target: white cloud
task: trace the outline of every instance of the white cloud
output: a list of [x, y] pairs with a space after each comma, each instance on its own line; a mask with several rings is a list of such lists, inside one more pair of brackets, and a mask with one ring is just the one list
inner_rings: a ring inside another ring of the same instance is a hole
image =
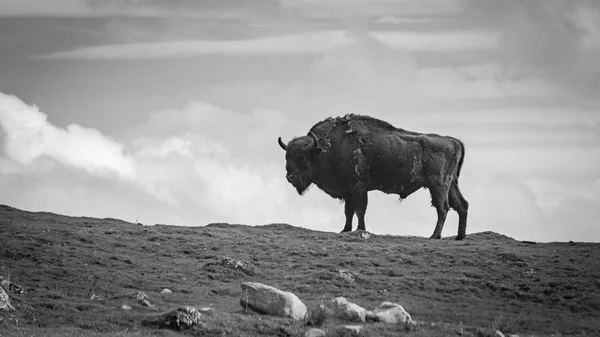
[[500, 148], [490, 148], [478, 147], [469, 151], [469, 162], [482, 167], [489, 171], [503, 172], [515, 175], [524, 175], [528, 176], [562, 174], [568, 173], [574, 175], [588, 175], [600, 172], [600, 152], [600, 148], [553, 148], [549, 147], [541, 148], [519, 148], [512, 147], [508, 149]]
[[557, 87], [550, 84], [541, 79], [533, 77], [525, 77], [514, 79], [507, 77], [502, 67], [496, 64], [474, 64], [469, 66], [457, 67], [444, 67], [423, 69], [419, 71], [419, 78], [424, 96], [436, 99], [453, 99], [505, 97], [509, 96], [518, 97], [552, 97], [562, 93]]
[[[529, 179], [524, 182], [533, 192], [536, 196], [537, 203], [543, 212], [550, 217], [569, 200], [578, 200], [595, 203], [600, 203], [600, 195], [597, 190], [600, 179], [590, 184], [588, 182], [584, 182], [565, 184], [561, 184], [555, 181], [539, 179]], [[590, 218], [585, 221], [590, 221]]]
[[[203, 55], [222, 55], [245, 56], [272, 54], [309, 54], [322, 53], [338, 48], [355, 44], [354, 36], [345, 31], [318, 31], [241, 40], [204, 40], [168, 41], [126, 44], [117, 44], [88, 47], [34, 57], [40, 59], [144, 59], [167, 58], [182, 58]], [[394, 49], [417, 51], [440, 51], [480, 49], [492, 49], [496, 47], [498, 42], [498, 36], [486, 32], [466, 31], [454, 31], [435, 33], [424, 33], [404, 31], [374, 31], [369, 34], [375, 39]]]
[[98, 130], [85, 128], [75, 124], [71, 124], [65, 129], [57, 128], [48, 122], [45, 115], [35, 106], [27, 105], [15, 96], [0, 93], [0, 123], [6, 134], [6, 154], [12, 159], [24, 165], [29, 164], [40, 156], [47, 156], [68, 165], [85, 170], [93, 174], [114, 173], [123, 178], [131, 178], [134, 172], [134, 164], [130, 158], [124, 155], [122, 146], [115, 141], [103, 135]]
[[386, 15], [379, 18], [373, 21], [379, 24], [398, 24], [429, 23], [433, 23], [442, 20], [438, 18], [420, 17], [401, 17], [389, 15]]
[[594, 180], [591, 187], [592, 195], [599, 200], [600, 200], [600, 178], [599, 178], [595, 180]]
[[5, 16], [72, 16], [88, 15], [90, 12], [88, 7], [80, 0], [48, 0], [44, 1], [30, 0], [0, 0], [0, 17]]
[[426, 119], [422, 119], [423, 115], [416, 115], [406, 114], [402, 119], [407, 123], [424, 125], [429, 124], [446, 124], [459, 123], [463, 125], [471, 126], [482, 125], [503, 125], [519, 123], [523, 125], [532, 124], [544, 126], [560, 127], [577, 126], [596, 127], [600, 120], [600, 115], [595, 108], [561, 107], [551, 107], [545, 108], [532, 106], [528, 107], [517, 106], [514, 108], [495, 108], [491, 102], [488, 107], [481, 107], [477, 109], [455, 108], [446, 108], [442, 111], [429, 112]]
[[285, 8], [290, 9], [299, 10], [313, 17], [322, 18], [359, 18], [387, 15], [410, 16], [440, 16], [457, 14], [460, 9], [461, 4], [460, 0], [280, 0], [281, 5]]
[[273, 217], [274, 213], [281, 215], [281, 211], [288, 203], [287, 197], [289, 190], [282, 174], [278, 174], [279, 169], [263, 167], [245, 167], [241, 165], [226, 164], [218, 162], [197, 162], [194, 170], [205, 183], [203, 194], [205, 203], [209, 203], [215, 211], [224, 218], [228, 218], [233, 222], [254, 225], [277, 221]]
[[179, 17], [206, 18], [248, 18], [248, 13], [255, 12], [259, 13], [275, 9], [272, 2], [267, 1], [260, 3], [254, 0], [254, 6], [245, 6], [245, 0], [234, 4], [229, 1], [221, 3], [215, 2], [208, 3], [201, 1], [194, 2], [186, 1], [176, 1], [118, 0], [114, 1], [108, 0], [46, 0], [42, 1], [34, 0], [0, 0], [0, 16], [47, 17], [89, 17], [118, 16], [162, 18]]
[[502, 62], [512, 76], [533, 75], [543, 78], [547, 81], [561, 84], [572, 92], [596, 99], [600, 85], [598, 74], [600, 70], [600, 48], [598, 48], [600, 20], [600, 6], [598, 1], [563, 1], [559, 0], [537, 1], [526, 1], [508, 0], [504, 1], [486, 0], [464, 0], [465, 13], [463, 20], [473, 27], [477, 26], [495, 30], [504, 36], [498, 49], [502, 56]]

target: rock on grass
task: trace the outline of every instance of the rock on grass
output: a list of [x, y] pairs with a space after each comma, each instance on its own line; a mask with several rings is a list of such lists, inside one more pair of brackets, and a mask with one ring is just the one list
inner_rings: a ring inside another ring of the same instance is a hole
[[360, 306], [354, 303], [350, 302], [344, 297], [337, 297], [328, 303], [328, 308], [331, 309], [333, 316], [341, 319], [353, 322], [366, 322], [366, 310]]
[[250, 282], [246, 282], [241, 284], [242, 293], [240, 297], [240, 304], [243, 308], [247, 308], [261, 313], [275, 316], [288, 317], [298, 320], [304, 320], [307, 314], [307, 309], [304, 303], [293, 293], [282, 291], [273, 287], [259, 283]]
[[367, 320], [372, 321], [388, 323], [398, 323], [415, 324], [412, 320], [410, 314], [399, 304], [386, 301], [380, 304], [376, 309], [372, 311], [368, 311], [366, 315]]
[[183, 330], [190, 329], [196, 326], [202, 327], [203, 325], [201, 321], [202, 316], [196, 308], [191, 306], [182, 306], [182, 307], [167, 313], [156, 316], [145, 321], [145, 324], [150, 325], [156, 325], [161, 328], [165, 328], [177, 330]]
[[307, 337], [325, 337], [326, 335], [325, 331], [316, 328], [312, 328], [306, 332], [304, 336]]
[[11, 312], [9, 311], [14, 311], [15, 309], [11, 304], [8, 296], [2, 287], [0, 287], [0, 311]]

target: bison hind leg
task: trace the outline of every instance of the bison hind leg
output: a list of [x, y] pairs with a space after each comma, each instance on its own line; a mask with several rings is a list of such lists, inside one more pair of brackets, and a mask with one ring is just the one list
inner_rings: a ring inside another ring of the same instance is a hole
[[449, 197], [450, 207], [458, 213], [459, 219], [458, 233], [456, 239], [457, 240], [463, 240], [466, 236], [466, 230], [468, 211], [469, 204], [460, 191], [457, 181], [454, 181], [449, 192]]
[[435, 230], [429, 239], [441, 239], [441, 235], [448, 211], [450, 208], [448, 197], [449, 191], [448, 192], [449, 186], [441, 180], [436, 180], [433, 185], [429, 187], [432, 200], [432, 206], [436, 208], [437, 214], [437, 220]]

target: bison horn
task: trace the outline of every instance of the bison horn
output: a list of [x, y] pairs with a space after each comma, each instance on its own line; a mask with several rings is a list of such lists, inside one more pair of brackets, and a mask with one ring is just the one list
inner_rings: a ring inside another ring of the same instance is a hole
[[313, 149], [317, 149], [319, 144], [319, 141], [316, 135], [311, 131], [309, 133], [313, 140]]
[[287, 145], [284, 143], [283, 142], [280, 136], [278, 139], [278, 142], [281, 148], [285, 151], [287, 150]]

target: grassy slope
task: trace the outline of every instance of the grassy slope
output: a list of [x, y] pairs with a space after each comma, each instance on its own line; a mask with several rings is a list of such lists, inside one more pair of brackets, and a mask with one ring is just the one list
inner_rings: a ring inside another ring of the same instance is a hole
[[[379, 324], [365, 326], [365, 335], [393, 336], [405, 333], [412, 336], [454, 335], [477, 335], [476, 328], [495, 328], [524, 335], [573, 334], [600, 335], [600, 244], [570, 243], [527, 244], [492, 232], [472, 234], [465, 241], [433, 240], [418, 237], [374, 236], [365, 241], [354, 233], [342, 234], [314, 231], [281, 224], [252, 227], [240, 225], [214, 224], [204, 227], [140, 226], [118, 220], [69, 217], [48, 213], [27, 212], [0, 205], [0, 274], [10, 277], [27, 290], [23, 295], [9, 294], [17, 311], [14, 315], [0, 314], [0, 335], [175, 335], [179, 333], [152, 328], [141, 323], [150, 316], [184, 305], [213, 308], [213, 313], [206, 316], [206, 327], [182, 334], [275, 335], [302, 335], [308, 328], [302, 323], [244, 312], [238, 303], [241, 282], [256, 281], [294, 292], [311, 308], [336, 296], [343, 296], [370, 310], [385, 300], [400, 303], [420, 325], [415, 331], [405, 332], [398, 326]], [[255, 275], [208, 264], [225, 256], [246, 261], [255, 266]], [[138, 290], [145, 292], [157, 308], [143, 307], [124, 296]], [[357, 275], [354, 283], [338, 276], [341, 268]], [[333, 334], [336, 322], [328, 322], [322, 328]], [[102, 296], [101, 301], [88, 299], [91, 286], [95, 294]], [[128, 313], [117, 308], [125, 302], [134, 309]], [[172, 289], [173, 295], [158, 294], [164, 288]]]

